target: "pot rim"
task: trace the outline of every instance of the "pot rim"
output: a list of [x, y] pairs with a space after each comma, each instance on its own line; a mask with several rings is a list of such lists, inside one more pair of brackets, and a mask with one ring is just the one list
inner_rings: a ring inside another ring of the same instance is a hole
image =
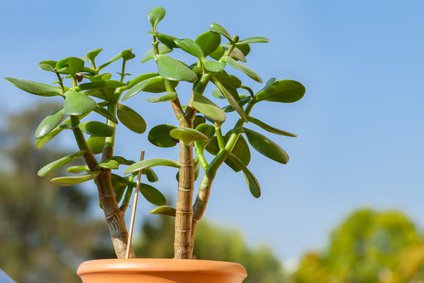
[[133, 273], [142, 271], [147, 273], [164, 272], [186, 272], [209, 273], [232, 274], [242, 274], [245, 278], [247, 275], [245, 268], [240, 264], [232, 262], [206, 260], [186, 259], [147, 258], [146, 258], [133, 258], [129, 259], [103, 259], [84, 261], [79, 267], [77, 271], [78, 275], [97, 273], [106, 273], [119, 271], [125, 273]]

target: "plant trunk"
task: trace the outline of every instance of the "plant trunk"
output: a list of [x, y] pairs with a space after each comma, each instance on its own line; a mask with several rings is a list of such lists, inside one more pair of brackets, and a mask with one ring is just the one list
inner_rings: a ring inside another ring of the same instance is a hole
[[[194, 187], [194, 171], [193, 148], [193, 144], [187, 145], [180, 141], [180, 155], [179, 159], [180, 165], [176, 211], [175, 226], [174, 251], [174, 257], [178, 259], [190, 259], [192, 256], [193, 245], [191, 237], [192, 229], [192, 219], [193, 215], [192, 202]], [[180, 124], [181, 129], [190, 127], [191, 122], [188, 123], [185, 119], [181, 119]]]
[[[128, 235], [127, 230], [125, 223], [124, 214], [120, 209], [118, 205], [113, 187], [111, 181], [111, 174], [110, 170], [107, 170], [98, 175], [95, 180], [98, 190], [99, 199], [107, 222], [111, 238], [117, 258], [123, 259], [126, 255], [126, 251], [128, 239]], [[131, 247], [129, 258], [135, 257], [135, 253]]]

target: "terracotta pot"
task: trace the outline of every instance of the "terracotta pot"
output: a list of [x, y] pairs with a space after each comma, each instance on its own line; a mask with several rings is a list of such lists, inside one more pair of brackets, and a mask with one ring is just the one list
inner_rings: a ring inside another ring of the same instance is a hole
[[121, 259], [104, 259], [102, 260], [95, 260], [83, 262], [79, 267], [77, 272], [84, 283], [181, 283], [242, 283], [247, 274], [243, 266], [236, 263], [216, 261], [196, 260], [166, 259], [131, 259], [127, 260]]

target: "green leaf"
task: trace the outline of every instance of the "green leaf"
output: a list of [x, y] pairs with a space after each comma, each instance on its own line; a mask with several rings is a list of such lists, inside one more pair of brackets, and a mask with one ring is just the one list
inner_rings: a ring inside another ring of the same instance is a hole
[[219, 46], [216, 50], [209, 54], [209, 56], [216, 60], [220, 60], [223, 55], [224, 55], [225, 51], [223, 47], [221, 46]]
[[250, 48], [249, 44], [239, 44], [241, 45], [237, 45], [237, 48], [245, 55], [243, 56], [247, 56], [250, 52]]
[[105, 81], [98, 81], [80, 84], [79, 87], [80, 90], [102, 89], [109, 89], [107, 88], [115, 89], [117, 88], [125, 85], [124, 83], [114, 80], [107, 80]]
[[39, 64], [40, 69], [43, 70], [53, 72], [55, 72], [55, 68], [57, 61], [51, 60], [44, 60], [46, 61], [41, 61]]
[[135, 163], [135, 161], [131, 160], [129, 160], [121, 156], [114, 156], [110, 159], [116, 160], [119, 164], [126, 165], [131, 165]]
[[213, 61], [209, 60], [205, 60], [203, 63], [205, 68], [207, 71], [217, 73], [222, 71], [225, 69], [226, 63], [222, 62]]
[[176, 45], [183, 50], [188, 53], [200, 59], [202, 59], [205, 57], [202, 49], [197, 43], [190, 39], [176, 39], [175, 42]]
[[135, 58], [136, 55], [132, 52], [132, 48], [130, 49], [128, 49], [121, 51], [121, 53], [123, 60], [127, 61], [132, 59]]
[[164, 81], [162, 77], [160, 76], [155, 76], [142, 81], [136, 84], [130, 88], [122, 98], [122, 101], [126, 100], [142, 91], [158, 93], [166, 91], [165, 90]]
[[235, 89], [240, 88], [242, 84], [241, 80], [236, 77], [236, 76], [228, 74], [225, 72], [215, 73], [215, 78], [225, 87], [231, 89]]
[[94, 63], [95, 61], [95, 59], [103, 49], [101, 48], [96, 48], [98, 49], [94, 49], [90, 51], [86, 54], [86, 58], [87, 58], [89, 62]]
[[158, 190], [152, 186], [144, 183], [141, 183], [140, 186], [140, 191], [144, 198], [151, 203], [155, 205], [161, 206], [166, 204], [166, 199], [162, 193]]
[[220, 45], [221, 41], [221, 36], [217, 33], [212, 31], [208, 31], [204, 33], [203, 33], [196, 38], [195, 41], [202, 50], [205, 57], [217, 49]]
[[230, 92], [221, 84], [219, 80], [215, 79], [212, 79], [213, 82], [224, 96], [225, 96], [227, 100], [233, 108], [237, 111], [241, 118], [245, 121], [247, 121], [247, 116], [243, 109], [239, 104], [238, 102]]
[[118, 161], [117, 161], [113, 159], [109, 159], [109, 160], [104, 161], [98, 164], [98, 168], [99, 167], [107, 169], [117, 169], [119, 168], [119, 164]]
[[157, 182], [159, 180], [157, 175], [156, 174], [153, 169], [149, 168], [145, 168], [144, 170], [144, 174], [146, 175], [148, 181], [151, 182]]
[[157, 214], [171, 216], [175, 217], [176, 213], [176, 209], [169, 206], [164, 206], [166, 205], [157, 207], [150, 211], [151, 214]]
[[176, 145], [178, 141], [172, 138], [170, 135], [171, 130], [175, 129], [176, 127], [172, 125], [171, 125], [164, 124], [153, 127], [149, 132], [148, 137], [149, 142], [159, 147], [172, 147]]
[[114, 128], [101, 122], [95, 121], [88, 121], [79, 124], [79, 128], [85, 133], [91, 135], [101, 137], [108, 137], [112, 136], [114, 132]]
[[27, 92], [33, 94], [41, 96], [52, 96], [61, 95], [61, 90], [57, 87], [52, 86], [45, 84], [37, 82], [25, 80], [14, 78], [6, 77], [8, 78], [4, 78], [18, 88]]
[[176, 92], [169, 92], [161, 96], [157, 97], [151, 97], [147, 99], [149, 102], [154, 103], [160, 102], [171, 101], [175, 100], [177, 97], [178, 96]]
[[57, 62], [56, 67], [57, 71], [62, 74], [70, 74], [71, 76], [75, 76], [77, 72], [81, 72], [84, 66], [84, 62], [82, 59], [75, 57], [69, 57], [64, 59]]
[[133, 79], [128, 82], [127, 84], [129, 87], [133, 87], [136, 84], [149, 78], [158, 76], [160, 74], [156, 73], [147, 73], [140, 75]]
[[[155, 52], [153, 48], [149, 50], [144, 54], [144, 55], [141, 60], [142, 63], [144, 63], [154, 58], [155, 56]], [[168, 47], [169, 46], [162, 44], [158, 44], [159, 54], [166, 54], [171, 52], [172, 50], [172, 48]]]
[[202, 124], [206, 122], [206, 118], [202, 115], [196, 115], [194, 119], [193, 124], [194, 128], [195, 128], [200, 124]]
[[296, 135], [289, 132], [284, 131], [271, 126], [253, 117], [249, 116], [248, 119], [249, 122], [251, 122], [256, 125], [269, 132], [280, 135], [285, 136], [292, 137], [296, 137]]
[[259, 91], [256, 95], [256, 100], [259, 101], [264, 101], [264, 100], [273, 102], [290, 103], [295, 102], [301, 99], [304, 95], [306, 91], [305, 87], [300, 83], [296, 81], [292, 80], [281, 80], [277, 81], [274, 81], [266, 86], [263, 90]]
[[51, 182], [59, 186], [64, 186], [64, 187], [82, 183], [87, 181], [95, 179], [96, 177], [99, 173], [94, 173], [90, 174], [74, 176], [58, 177], [51, 179]]
[[109, 110], [105, 109], [102, 107], [98, 105], [96, 105], [96, 108], [94, 110], [95, 112], [117, 124], [118, 124], [118, 120], [117, 119]]
[[210, 119], [217, 123], [221, 124], [225, 121], [226, 117], [225, 113], [222, 109], [207, 98], [203, 96], [199, 95], [195, 95], [192, 102], [192, 105], [196, 110], [205, 115]]
[[[231, 153], [234, 155], [246, 166], [250, 163], [251, 157], [251, 155], [249, 147], [245, 139], [240, 135]], [[241, 167], [235, 162], [231, 159], [226, 158], [225, 163], [236, 172], [238, 172], [244, 168]], [[231, 133], [228, 133], [225, 138], [227, 142], [228, 141], [229, 135]]]
[[188, 128], [176, 128], [170, 131], [171, 138], [172, 137], [179, 140], [180, 140], [186, 145], [188, 145], [196, 141], [200, 141], [207, 142], [209, 141], [209, 138], [201, 132], [194, 129]]
[[124, 174], [128, 174], [132, 173], [137, 172], [146, 168], [149, 168], [157, 166], [165, 166], [179, 168], [179, 163], [176, 161], [168, 159], [156, 158], [154, 159], [148, 159], [137, 162], [131, 165], [125, 170]]
[[265, 156], [277, 162], [284, 164], [288, 162], [289, 158], [288, 154], [277, 144], [261, 134], [246, 128], [242, 128], [247, 137], [249, 142], [253, 148]]
[[210, 30], [214, 32], [218, 33], [224, 36], [230, 41], [232, 41], [231, 35], [230, 35], [226, 29], [217, 23], [212, 23], [210, 26]]
[[154, 33], [153, 33], [157, 38], [160, 42], [167, 46], [171, 48], [176, 48], [177, 46], [174, 41], [177, 39], [176, 37], [169, 35], [157, 32], [156, 32]]
[[[251, 99], [251, 97], [247, 96], [242, 98], [238, 101], [238, 105], [242, 106], [249, 102]], [[231, 105], [227, 105], [229, 106], [223, 107], [223, 109], [226, 113], [235, 111], [235, 110]]]
[[60, 109], [49, 115], [43, 119], [37, 128], [34, 135], [35, 139], [39, 139], [47, 135], [48, 134], [55, 128], [59, 125], [63, 118], [64, 114], [64, 110]]
[[214, 136], [206, 146], [206, 148], [204, 149], [208, 150], [206, 151], [213, 155], [217, 155], [220, 149], [218, 143], [216, 136]]
[[262, 83], [262, 80], [260, 76], [252, 70], [238, 62], [230, 57], [226, 56], [224, 60], [234, 68], [244, 73], [251, 78], [256, 81]]
[[164, 78], [169, 80], [178, 81], [182, 81], [195, 82], [197, 79], [197, 75], [190, 69], [180, 62], [171, 57], [164, 55], [158, 55], [158, 66], [159, 74]]
[[197, 150], [201, 152], [203, 152], [209, 140], [213, 138], [215, 133], [215, 127], [211, 125], [207, 124], [199, 124], [195, 129], [205, 135], [208, 139], [204, 141], [196, 141], [195, 144]]
[[242, 170], [247, 184], [251, 193], [255, 198], [259, 198], [261, 195], [261, 190], [260, 185], [257, 179], [252, 173], [235, 155], [231, 154], [230, 153], [229, 158], [230, 159], [239, 166], [240, 166]]
[[148, 19], [151, 25], [153, 30], [155, 30], [158, 24], [164, 17], [166, 13], [166, 10], [162, 7], [159, 6], [154, 8], [148, 13]]
[[35, 146], [36, 144], [36, 148], [39, 149], [43, 148], [45, 144], [46, 144], [61, 132], [63, 129], [59, 127], [57, 127], [54, 129], [48, 134], [37, 140]]
[[96, 108], [96, 103], [94, 100], [83, 93], [78, 92], [70, 90], [65, 93], [64, 114], [67, 115], [83, 115], [90, 112]]
[[52, 171], [68, 163], [73, 160], [78, 158], [84, 155], [86, 151], [80, 151], [75, 153], [67, 155], [61, 158], [46, 165], [40, 169], [37, 173], [37, 175], [41, 177], [45, 176]]
[[117, 113], [117, 115], [120, 121], [129, 129], [135, 132], [140, 134], [144, 132], [146, 129], [146, 123], [144, 119], [135, 111], [129, 107], [126, 106], [122, 104], [118, 104]]
[[71, 166], [66, 169], [66, 170], [68, 173], [77, 174], [84, 172], [88, 172], [90, 171], [88, 167], [88, 166], [84, 165], [86, 166]]
[[241, 50], [236, 47], [234, 47], [230, 55], [229, 56], [234, 59], [237, 60], [244, 62], [247, 62], [246, 58], [244, 54]]
[[218, 89], [214, 89], [212, 92], [212, 94], [215, 98], [222, 99], [226, 99], [225, 97]]
[[103, 152], [103, 150], [105, 143], [105, 137], [91, 136], [87, 139], [87, 144], [89, 151], [93, 154], [99, 154]]
[[259, 36], [253, 36], [255, 37], [251, 37], [240, 40], [235, 44], [238, 45], [249, 44], [256, 43], [266, 43], [270, 41], [267, 38]]

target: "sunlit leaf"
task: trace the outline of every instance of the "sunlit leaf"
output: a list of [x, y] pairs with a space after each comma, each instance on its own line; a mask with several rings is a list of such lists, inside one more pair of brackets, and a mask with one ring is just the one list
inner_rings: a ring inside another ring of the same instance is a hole
[[39, 149], [43, 148], [45, 144], [46, 144], [60, 133], [63, 129], [59, 127], [57, 127], [54, 129], [49, 133], [36, 141], [36, 148]]
[[164, 81], [162, 77], [160, 76], [155, 76], [142, 81], [136, 84], [129, 89], [122, 98], [122, 102], [123, 101], [137, 94], [142, 91], [158, 93], [166, 91], [165, 90]]
[[157, 32], [156, 32], [154, 33], [153, 33], [157, 38], [160, 42], [167, 46], [171, 48], [176, 48], [177, 46], [174, 41], [177, 39], [176, 37], [169, 35]]
[[163, 166], [179, 168], [179, 164], [177, 161], [168, 159], [159, 158], [156, 158], [152, 159], [148, 159], [137, 162], [131, 165], [125, 170], [124, 174], [128, 174], [132, 173], [137, 172], [146, 168], [148, 168], [158, 166]]
[[266, 43], [270, 41], [267, 38], [259, 36], [253, 36], [255, 37], [251, 37], [240, 40], [235, 44], [238, 45], [249, 44], [256, 43]]
[[225, 121], [226, 117], [225, 113], [221, 108], [205, 97], [200, 95], [195, 95], [193, 99], [192, 105], [196, 110], [205, 115], [210, 119], [220, 124], [221, 124]]
[[119, 168], [119, 164], [116, 160], [112, 159], [108, 159], [110, 160], [106, 160], [98, 164], [98, 168], [99, 167], [107, 169], [117, 169]]
[[223, 55], [224, 55], [225, 51], [223, 47], [221, 46], [218, 47], [218, 48], [209, 54], [209, 56], [216, 60], [220, 60]]
[[296, 137], [296, 135], [276, 128], [269, 125], [253, 117], [249, 116], [247, 120], [269, 132], [280, 135], [291, 137]]
[[59, 125], [63, 118], [64, 114], [64, 110], [60, 109], [49, 115], [43, 119], [37, 128], [34, 135], [35, 139], [39, 139], [47, 135], [48, 134], [55, 128]]
[[94, 110], [95, 112], [117, 124], [118, 122], [117, 118], [108, 110], [98, 105], [96, 105], [96, 108]]
[[158, 70], [160, 75], [164, 78], [169, 80], [178, 81], [182, 81], [195, 82], [197, 79], [197, 75], [190, 69], [180, 62], [171, 57], [164, 55], [158, 55]]
[[229, 40], [231, 41], [232, 40], [231, 36], [227, 30], [219, 24], [217, 23], [212, 23], [210, 26], [210, 30], [214, 32], [218, 33], [224, 36]]
[[171, 138], [172, 137], [182, 141], [185, 145], [189, 145], [193, 142], [198, 141], [208, 142], [209, 138], [201, 132], [196, 130], [197, 129], [185, 128], [176, 128], [170, 131]]
[[301, 99], [304, 95], [306, 91], [304, 86], [300, 83], [296, 81], [292, 80], [281, 80], [277, 81], [273, 81], [270, 83], [263, 89], [256, 94], [256, 100], [259, 101], [265, 101], [263, 100], [275, 102], [290, 103], [295, 102]]
[[57, 62], [56, 64], [56, 68], [59, 73], [64, 74], [70, 74], [71, 76], [75, 76], [77, 72], [81, 72], [84, 66], [84, 62], [82, 59], [75, 57], [69, 57], [64, 59]]
[[166, 199], [162, 193], [158, 190], [152, 186], [144, 183], [141, 183], [140, 186], [140, 191], [144, 198], [151, 203], [155, 205], [161, 206], [166, 204]]
[[99, 173], [94, 173], [90, 174], [74, 176], [58, 177], [51, 179], [51, 182], [59, 186], [64, 186], [64, 187], [82, 183], [87, 181], [95, 179], [96, 177]]
[[118, 104], [117, 113], [117, 115], [120, 121], [129, 129], [135, 132], [140, 134], [144, 132], [146, 129], [146, 123], [144, 119], [135, 111], [129, 107], [122, 104]]
[[[142, 63], [144, 63], [154, 58], [155, 52], [153, 48], [149, 50], [144, 54], [144, 55], [141, 60]], [[159, 54], [166, 54], [171, 52], [172, 50], [172, 48], [168, 47], [169, 46], [163, 44], [159, 44], [158, 46]]]
[[156, 173], [155, 173], [153, 169], [149, 168], [145, 168], [144, 171], [144, 175], [145, 173], [146, 177], [149, 182], [156, 182], [158, 181], [158, 177]]
[[95, 59], [100, 53], [103, 49], [101, 48], [97, 48], [95, 49], [94, 49], [90, 51], [86, 54], [86, 58], [87, 58], [89, 62], [94, 63], [95, 61]]
[[162, 124], [164, 125], [159, 125], [154, 127], [149, 131], [148, 138], [149, 142], [159, 147], [172, 147], [176, 145], [178, 141], [172, 138], [170, 135], [171, 130], [175, 129], [176, 127], [172, 125]]
[[175, 40], [175, 44], [180, 48], [186, 52], [200, 59], [203, 59], [204, 57], [203, 51], [202, 49], [197, 43], [190, 39], [186, 38], [187, 39], [177, 39]]
[[225, 69], [226, 63], [222, 62], [213, 61], [209, 60], [205, 60], [203, 63], [206, 70], [210, 72], [214, 72], [215, 73], [223, 71]]
[[66, 170], [68, 173], [77, 174], [85, 172], [89, 172], [90, 171], [88, 167], [89, 166], [83, 165], [85, 166], [71, 166], [66, 169]]
[[94, 100], [83, 93], [78, 92], [70, 90], [65, 93], [64, 114], [67, 115], [83, 115], [90, 112], [96, 108], [96, 103]]
[[233, 67], [238, 70], [244, 73], [251, 78], [256, 81], [262, 83], [262, 80], [260, 76], [252, 70], [230, 57], [226, 56], [225, 59], [226, 62]]
[[225, 96], [227, 100], [230, 104], [238, 113], [243, 120], [247, 121], [247, 116], [243, 109], [238, 103], [238, 102], [230, 92], [221, 84], [219, 80], [215, 79], [212, 79], [213, 82], [224, 96]]
[[229, 88], [235, 89], [240, 88], [242, 84], [241, 80], [236, 77], [236, 76], [228, 74], [224, 72], [219, 72], [221, 73], [216, 73], [214, 76], [224, 87]]
[[218, 48], [221, 42], [221, 36], [217, 33], [212, 31], [208, 31], [204, 33], [203, 33], [196, 38], [195, 41], [200, 47], [202, 49], [204, 56], [207, 56]]
[[[250, 163], [251, 155], [249, 147], [245, 139], [240, 135], [231, 153], [234, 155], [246, 166]], [[225, 163], [236, 172], [238, 172], [243, 169], [237, 164], [237, 163], [230, 159], [225, 159]], [[230, 133], [228, 133], [225, 138], [227, 142], [230, 135]]]
[[172, 207], [163, 205], [165, 206], [160, 206], [155, 208], [150, 211], [151, 214], [157, 214], [171, 216], [175, 217], [176, 213], [176, 209]]
[[44, 60], [46, 61], [41, 61], [39, 64], [40, 69], [43, 70], [53, 72], [55, 72], [55, 69], [57, 61], [51, 60]]
[[67, 155], [42, 167], [37, 173], [37, 175], [41, 177], [44, 176], [45, 176], [52, 171], [68, 163], [73, 160], [78, 158], [84, 155], [86, 151], [80, 151], [75, 153]]
[[120, 87], [125, 85], [125, 84], [119, 81], [113, 80], [107, 80], [105, 81], [98, 81], [80, 84], [79, 87], [80, 90], [102, 89], [112, 88], [113, 89]]
[[147, 99], [149, 102], [154, 103], [160, 102], [171, 101], [175, 100], [178, 96], [176, 92], [169, 92], [161, 96], [157, 97], [151, 97]]
[[41, 96], [54, 96], [59, 95], [61, 94], [61, 90], [57, 87], [52, 86], [45, 84], [37, 82], [25, 80], [14, 78], [6, 77], [8, 78], [4, 78], [18, 88], [27, 92], [33, 94]]
[[238, 157], [230, 153], [229, 158], [229, 159], [235, 163], [240, 167], [243, 172], [245, 179], [251, 193], [255, 198], [259, 198], [261, 195], [261, 190], [260, 185], [257, 179], [247, 167], [243, 164]]
[[148, 14], [148, 19], [151, 25], [153, 30], [155, 30], [157, 26], [158, 23], [165, 17], [166, 11], [163, 7], [158, 6], [158, 7], [153, 8]]
[[108, 137], [112, 136], [114, 132], [114, 128], [101, 122], [95, 121], [86, 121], [88, 122], [83, 122], [79, 124], [79, 128], [85, 133], [89, 135], [97, 136], [102, 137]]
[[105, 137], [94, 136], [90, 136], [87, 140], [87, 144], [89, 151], [93, 154], [99, 154], [103, 152], [103, 150], [105, 143]]

